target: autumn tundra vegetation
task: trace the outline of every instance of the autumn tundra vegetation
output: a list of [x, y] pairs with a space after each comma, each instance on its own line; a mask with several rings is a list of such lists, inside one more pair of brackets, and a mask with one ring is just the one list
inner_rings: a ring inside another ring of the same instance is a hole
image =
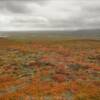
[[34, 38], [29, 41], [30, 40], [19, 40], [8, 38], [0, 38], [0, 100], [100, 100], [100, 40], [88, 40], [82, 39], [78, 40], [74, 39], [70, 40], [66, 39], [65, 38], [60, 40], [54, 39], [47, 39], [41, 38], [38, 39]]

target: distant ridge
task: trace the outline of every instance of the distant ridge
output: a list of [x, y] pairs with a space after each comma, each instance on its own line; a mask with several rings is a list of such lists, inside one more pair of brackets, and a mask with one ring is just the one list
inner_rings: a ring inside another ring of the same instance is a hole
[[18, 31], [4, 32], [5, 31], [1, 32], [0, 31], [0, 36], [9, 37], [14, 37], [12, 36], [17, 37], [33, 37], [35, 36], [40, 37], [38, 36], [46, 37], [55, 38], [56, 37], [60, 38], [61, 37], [74, 38], [78, 39], [76, 38], [81, 39], [100, 39], [100, 29], [93, 29], [89, 30], [81, 30], [67, 31]]

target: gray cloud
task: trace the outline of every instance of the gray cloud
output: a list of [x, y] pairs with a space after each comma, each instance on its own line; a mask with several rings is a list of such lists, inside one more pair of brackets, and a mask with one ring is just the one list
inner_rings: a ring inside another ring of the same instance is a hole
[[0, 7], [2, 10], [5, 10], [11, 13], [21, 13], [21, 14], [30, 12], [27, 7], [24, 3], [25, 2], [20, 2], [16, 1], [18, 2], [14, 1], [9, 1], [3, 2], [5, 1], [2, 2], [1, 0]]
[[[6, 5], [7, 10], [13, 13], [28, 13], [29, 11], [26, 6], [21, 3], [12, 2], [8, 2]], [[24, 8], [24, 9], [23, 10], [23, 8]]]
[[22, 29], [33, 29], [33, 31], [36, 27], [36, 29], [40, 28], [47, 29], [47, 28], [52, 29], [58, 29], [62, 28], [66, 30], [67, 29], [77, 29], [92, 28], [100, 28], [100, 1], [98, 0], [0, 0], [0, 30], [7, 29], [13, 29], [17, 30]]

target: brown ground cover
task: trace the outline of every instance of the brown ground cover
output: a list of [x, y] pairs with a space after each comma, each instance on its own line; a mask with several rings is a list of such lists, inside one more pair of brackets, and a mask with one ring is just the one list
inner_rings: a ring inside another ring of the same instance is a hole
[[0, 38], [0, 100], [100, 100], [100, 41], [98, 40], [65, 40], [67, 39], [61, 40], [50, 40], [40, 39], [38, 40], [34, 39], [30, 41], [15, 41], [10, 39], [6, 39]]

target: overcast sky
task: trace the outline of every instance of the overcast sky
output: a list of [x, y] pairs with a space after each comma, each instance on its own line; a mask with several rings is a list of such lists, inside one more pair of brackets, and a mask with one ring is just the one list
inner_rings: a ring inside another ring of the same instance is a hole
[[0, 0], [0, 31], [23, 30], [72, 30], [83, 29], [100, 28], [100, 0]]

